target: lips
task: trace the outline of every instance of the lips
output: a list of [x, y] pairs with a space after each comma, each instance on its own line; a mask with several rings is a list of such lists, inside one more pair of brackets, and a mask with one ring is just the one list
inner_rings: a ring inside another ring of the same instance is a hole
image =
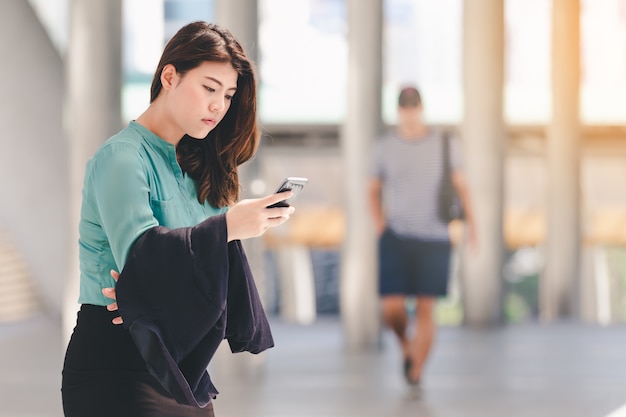
[[206, 119], [202, 119], [202, 121], [205, 125], [210, 126], [215, 126], [216, 122], [216, 120], [212, 118], [208, 118]]

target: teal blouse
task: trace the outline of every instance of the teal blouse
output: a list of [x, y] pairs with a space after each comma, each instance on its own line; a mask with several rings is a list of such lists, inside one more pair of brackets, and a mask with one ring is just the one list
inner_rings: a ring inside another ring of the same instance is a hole
[[102, 288], [114, 286], [114, 281], [110, 275], [111, 268], [121, 273], [132, 244], [145, 231], [159, 224], [171, 229], [196, 225], [208, 217], [225, 212], [228, 208], [216, 208], [207, 203], [202, 204], [198, 202], [194, 181], [183, 173], [177, 161], [175, 146], [158, 137], [137, 122], [132, 121], [129, 126], [107, 140], [87, 163], [82, 198], [81, 216], [79, 226], [80, 293], [79, 303], [105, 306], [113, 301], [101, 294]]

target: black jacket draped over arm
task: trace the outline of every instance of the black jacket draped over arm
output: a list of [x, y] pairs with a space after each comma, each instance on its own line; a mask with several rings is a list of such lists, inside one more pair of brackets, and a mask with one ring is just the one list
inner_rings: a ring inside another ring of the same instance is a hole
[[233, 352], [249, 351], [257, 354], [274, 345], [268, 321], [262, 305], [240, 240], [227, 243], [226, 219], [223, 213], [210, 218], [196, 226], [171, 230], [160, 226], [148, 230], [134, 243], [116, 287], [117, 301], [124, 324], [131, 334], [151, 373], [179, 403], [205, 407], [218, 392], [209, 378], [207, 367], [222, 340], [226, 337]]

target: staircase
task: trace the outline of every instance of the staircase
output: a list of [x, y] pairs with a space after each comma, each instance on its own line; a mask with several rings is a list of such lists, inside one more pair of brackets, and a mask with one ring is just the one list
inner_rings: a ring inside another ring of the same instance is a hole
[[0, 324], [22, 320], [28, 318], [41, 310], [41, 304], [31, 280], [29, 272], [23, 260], [17, 250], [11, 242], [10, 236], [4, 231], [0, 230]]

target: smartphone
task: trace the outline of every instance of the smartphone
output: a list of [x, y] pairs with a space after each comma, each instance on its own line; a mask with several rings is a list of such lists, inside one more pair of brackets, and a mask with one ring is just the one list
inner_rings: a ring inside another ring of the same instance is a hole
[[289, 207], [290, 204], [301, 191], [308, 182], [308, 178], [296, 177], [288, 177], [282, 180], [282, 181], [274, 193], [278, 193], [286, 191], [292, 191], [293, 195], [290, 199], [283, 200], [267, 207], [269, 208], [280, 207]]

